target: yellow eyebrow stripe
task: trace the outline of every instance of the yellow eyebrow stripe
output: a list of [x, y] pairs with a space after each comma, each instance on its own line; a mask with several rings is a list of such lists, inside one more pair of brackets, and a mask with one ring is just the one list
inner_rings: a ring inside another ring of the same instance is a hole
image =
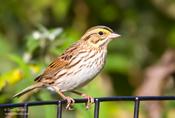
[[111, 32], [109, 30], [103, 29], [96, 29], [97, 32], [101, 31], [105, 33], [106, 34], [110, 34]]

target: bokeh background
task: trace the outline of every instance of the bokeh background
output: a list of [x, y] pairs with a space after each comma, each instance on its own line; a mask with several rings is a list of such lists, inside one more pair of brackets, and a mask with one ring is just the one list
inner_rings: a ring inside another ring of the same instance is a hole
[[[175, 71], [175, 52], [173, 48], [175, 47], [175, 0], [21, 0], [0, 0], [1, 4], [0, 5], [0, 103], [14, 103], [26, 101], [42, 101], [59, 99], [57, 95], [45, 89], [19, 99], [12, 99], [12, 96], [27, 86], [31, 85], [35, 77], [41, 73], [48, 64], [74, 42], [78, 40], [81, 36], [89, 27], [97, 25], [105, 25], [110, 27], [116, 32], [121, 34], [121, 38], [110, 43], [108, 51], [107, 63], [102, 73], [88, 85], [79, 90], [95, 97], [110, 96], [151, 95], [174, 95], [174, 83], [173, 74]], [[140, 118], [175, 118], [175, 102], [145, 102], [141, 103]], [[129, 102], [110, 102], [108, 103], [102, 103], [100, 111], [100, 118], [133, 118], [133, 103]], [[51, 118], [56, 117], [56, 106], [42, 106], [40, 107], [29, 108], [29, 118], [38, 118], [36, 117]], [[66, 118], [93, 118], [93, 108], [86, 110], [83, 104], [77, 104], [73, 111], [65, 111], [63, 115]], [[5, 115], [1, 109], [0, 113], [0, 117], [16, 118], [21, 116]], [[66, 94], [78, 98], [80, 97], [68, 93]]]

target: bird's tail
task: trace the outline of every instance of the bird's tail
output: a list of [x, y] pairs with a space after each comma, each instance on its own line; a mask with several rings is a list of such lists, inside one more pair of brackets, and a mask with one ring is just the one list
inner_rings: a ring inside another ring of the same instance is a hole
[[43, 83], [37, 83], [35, 84], [30, 86], [24, 89], [18, 93], [13, 96], [13, 98], [22, 96], [23, 95], [35, 89], [43, 87]]

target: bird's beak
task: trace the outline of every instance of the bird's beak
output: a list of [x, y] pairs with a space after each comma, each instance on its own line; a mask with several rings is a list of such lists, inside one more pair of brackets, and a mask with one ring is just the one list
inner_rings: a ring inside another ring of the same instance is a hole
[[113, 39], [119, 37], [120, 37], [120, 35], [116, 33], [111, 33], [108, 37], [109, 39]]

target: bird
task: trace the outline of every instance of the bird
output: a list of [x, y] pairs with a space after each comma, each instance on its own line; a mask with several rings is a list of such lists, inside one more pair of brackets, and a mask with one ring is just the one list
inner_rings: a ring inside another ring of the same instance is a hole
[[121, 36], [120, 35], [116, 33], [110, 28], [106, 26], [97, 25], [99, 26], [90, 27], [85, 33], [78, 41], [73, 44], [67, 49], [51, 63], [48, 66], [44, 71], [44, 72], [34, 79], [35, 83], [24, 89], [20, 92], [14, 95], [13, 97], [19, 97], [27, 93], [36, 89], [39, 89], [46, 88], [57, 93], [62, 98], [67, 101], [66, 109], [71, 109], [71, 107], [75, 102], [75, 100], [69, 96], [65, 96], [63, 92], [72, 92], [81, 96], [88, 99], [87, 101], [86, 108], [89, 108], [89, 104], [94, 102], [94, 98], [90, 96], [80, 92], [76, 91], [76, 89], [83, 87], [96, 77], [104, 67], [106, 60], [107, 53], [107, 49], [109, 42], [116, 38], [116, 39]]

